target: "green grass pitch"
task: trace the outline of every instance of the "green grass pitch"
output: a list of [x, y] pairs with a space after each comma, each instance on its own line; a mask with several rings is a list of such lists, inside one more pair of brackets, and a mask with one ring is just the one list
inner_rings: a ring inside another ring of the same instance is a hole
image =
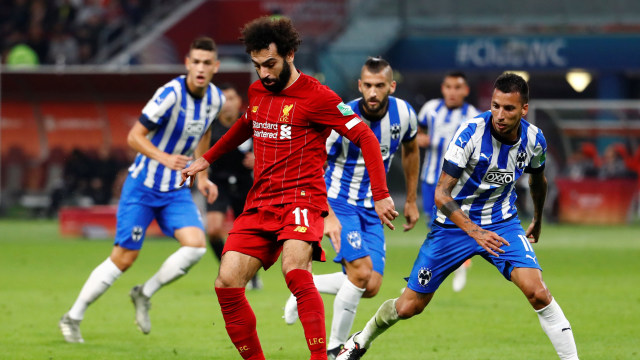
[[[152, 332], [145, 336], [138, 331], [133, 322], [134, 311], [128, 296], [131, 287], [144, 281], [155, 272], [165, 258], [177, 248], [177, 243], [166, 239], [148, 239], [135, 265], [89, 308], [81, 327], [86, 344], [66, 344], [56, 326], [60, 317], [71, 305], [91, 270], [109, 255], [112, 245], [111, 239], [91, 240], [60, 237], [56, 221], [0, 220], [0, 221], [0, 359], [241, 359], [227, 336], [213, 287], [218, 265], [210, 252], [183, 278], [158, 292], [152, 300]], [[544, 269], [544, 279], [571, 323], [582, 360], [640, 359], [640, 227], [636, 225], [616, 227], [547, 225], [543, 226], [541, 242], [533, 246]], [[447, 279], [423, 314], [398, 324], [377, 339], [364, 359], [476, 359], [480, 360], [557, 359], [554, 350], [539, 325], [537, 317], [521, 293], [480, 257], [475, 257], [469, 273], [467, 286], [460, 294], [451, 291], [451, 279]], [[309, 359], [300, 322], [288, 327], [282, 319], [282, 307], [289, 294], [278, 264], [262, 275], [265, 287], [260, 291], [248, 291], [248, 298], [257, 316], [259, 336], [267, 359]], [[360, 329], [384, 300], [398, 296], [426, 232], [424, 224], [411, 232], [389, 231], [387, 241], [387, 266], [384, 285], [376, 299], [362, 299], [353, 329]], [[314, 273], [335, 272], [339, 266], [329, 262], [315, 265]], [[329, 330], [333, 296], [323, 296]]]

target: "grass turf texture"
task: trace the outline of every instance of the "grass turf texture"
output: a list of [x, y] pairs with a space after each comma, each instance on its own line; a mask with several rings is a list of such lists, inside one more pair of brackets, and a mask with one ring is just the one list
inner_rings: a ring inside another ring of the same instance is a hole
[[[5, 359], [241, 359], [226, 333], [213, 287], [218, 264], [210, 252], [183, 278], [158, 292], [152, 299], [152, 333], [146, 336], [139, 332], [133, 322], [134, 312], [128, 294], [131, 287], [146, 280], [177, 247], [175, 241], [164, 239], [148, 239], [137, 261], [87, 312], [81, 327], [86, 344], [65, 344], [57, 326], [58, 320], [70, 307], [92, 269], [107, 257], [112, 247], [111, 239], [94, 241], [60, 237], [56, 221], [5, 220], [0, 220], [0, 358]], [[564, 226], [547, 224], [543, 228], [542, 240], [534, 248], [543, 267], [545, 281], [572, 324], [581, 359], [638, 359], [640, 331], [640, 231], [639, 225], [620, 227]], [[451, 278], [447, 279], [423, 314], [398, 324], [377, 339], [365, 359], [557, 359], [550, 342], [539, 326], [537, 317], [521, 293], [482, 258], [475, 257], [465, 289], [459, 293], [451, 291]], [[299, 360], [309, 358], [300, 323], [288, 327], [282, 319], [282, 308], [289, 293], [277, 264], [267, 272], [261, 272], [264, 290], [246, 292], [258, 319], [258, 331], [267, 359]], [[416, 229], [405, 234], [400, 229], [387, 233], [387, 267], [383, 286], [377, 298], [361, 300], [353, 331], [361, 328], [385, 299], [398, 296], [426, 232], [423, 224]], [[339, 266], [329, 263], [314, 265], [314, 273], [336, 272]], [[324, 296], [328, 332], [330, 327], [333, 296]]]

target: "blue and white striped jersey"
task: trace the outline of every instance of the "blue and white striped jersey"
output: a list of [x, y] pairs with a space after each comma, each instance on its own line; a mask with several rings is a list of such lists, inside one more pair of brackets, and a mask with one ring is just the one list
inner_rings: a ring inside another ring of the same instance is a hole
[[461, 107], [453, 109], [446, 108], [444, 99], [433, 99], [424, 104], [418, 115], [418, 121], [420, 126], [428, 129], [428, 133], [430, 140], [430, 145], [425, 154], [421, 175], [421, 181], [431, 184], [436, 184], [440, 176], [442, 166], [444, 151], [458, 128], [463, 122], [476, 116], [480, 113], [475, 107], [465, 102]]
[[[159, 150], [172, 154], [192, 155], [202, 137], [216, 117], [225, 99], [221, 91], [211, 83], [202, 99], [189, 95], [186, 84], [186, 76], [183, 75], [174, 79], [157, 90], [155, 94], [142, 110], [140, 121], [150, 131], [147, 137]], [[130, 177], [143, 179], [143, 184], [147, 187], [163, 192], [170, 191], [176, 189], [181, 181], [180, 171], [174, 171], [138, 152], [133, 164], [129, 167]]]
[[[464, 123], [457, 131], [444, 156], [443, 171], [459, 180], [450, 194], [472, 221], [478, 225], [486, 225], [496, 223], [517, 216], [515, 184], [523, 172], [534, 173], [544, 170], [547, 146], [542, 130], [522, 119], [521, 124], [520, 137], [515, 144], [505, 144], [492, 137], [491, 112], [487, 111], [475, 118]], [[454, 225], [439, 209], [435, 220], [437, 224]]]
[[[361, 149], [333, 130], [326, 143], [328, 165], [325, 174], [325, 180], [327, 187], [328, 198], [344, 200], [353, 205], [374, 208], [372, 197], [370, 179], [365, 167]], [[368, 119], [364, 117], [359, 105], [362, 97], [347, 103], [359, 117], [370, 127], [380, 143], [381, 152], [386, 171], [388, 171], [395, 152], [400, 148], [400, 143], [413, 140], [417, 133], [417, 119], [414, 109], [404, 100], [389, 96], [388, 112], [380, 120]]]

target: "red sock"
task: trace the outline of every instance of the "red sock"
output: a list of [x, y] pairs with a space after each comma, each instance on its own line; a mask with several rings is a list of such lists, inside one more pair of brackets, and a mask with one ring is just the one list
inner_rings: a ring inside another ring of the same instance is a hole
[[243, 359], [260, 360], [266, 359], [263, 354], [256, 330], [256, 317], [245, 296], [245, 288], [217, 288], [216, 286], [215, 290], [221, 307], [221, 311], [226, 325], [227, 332], [231, 340], [236, 347]]
[[325, 319], [324, 307], [322, 299], [314, 284], [312, 274], [306, 270], [296, 269], [287, 273], [285, 277], [286, 282], [291, 292], [297, 299], [299, 318], [302, 324], [307, 342], [308, 347], [311, 353], [311, 359], [327, 359], [326, 342]]

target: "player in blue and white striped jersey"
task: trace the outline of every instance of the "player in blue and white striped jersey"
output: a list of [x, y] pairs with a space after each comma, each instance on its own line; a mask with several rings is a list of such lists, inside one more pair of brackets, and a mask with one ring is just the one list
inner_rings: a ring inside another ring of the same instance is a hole
[[[544, 173], [547, 146], [542, 131], [522, 118], [528, 111], [528, 85], [520, 76], [509, 73], [499, 76], [494, 85], [491, 110], [462, 125], [447, 148], [443, 170], [435, 192], [437, 216], [432, 222], [432, 228], [420, 250], [410, 275], [407, 288], [399, 298], [386, 301], [361, 332], [353, 335], [347, 342], [343, 351], [336, 359], [359, 359], [374, 339], [400, 319], [406, 319], [422, 312], [445, 277], [467, 259], [475, 255], [480, 255], [495, 266], [506, 279], [512, 281], [524, 294], [538, 315], [541, 326], [551, 341], [560, 359], [578, 360], [578, 356], [571, 325], [543, 281], [541, 269], [531, 244], [538, 241], [541, 231], [542, 213], [547, 190], [547, 183]], [[524, 171], [531, 174], [529, 184], [534, 206], [534, 218], [525, 232], [516, 213], [514, 184]]]
[[426, 150], [420, 175], [423, 204], [423, 209], [428, 224], [434, 203], [433, 197], [436, 185], [441, 173], [445, 150], [459, 127], [464, 122], [476, 116], [481, 113], [472, 105], [464, 101], [469, 94], [469, 87], [464, 73], [456, 71], [446, 74], [441, 85], [442, 98], [429, 100], [422, 107], [418, 115], [419, 132], [417, 136], [418, 145]]
[[[148, 314], [151, 296], [163, 286], [179, 278], [198, 262], [206, 251], [206, 240], [201, 216], [192, 198], [189, 187], [180, 187], [181, 173], [194, 154], [199, 157], [209, 148], [210, 134], [208, 130], [224, 102], [224, 95], [210, 82], [219, 67], [216, 45], [211, 38], [203, 37], [194, 40], [185, 59], [187, 75], [174, 79], [159, 89], [143, 109], [141, 117], [128, 133], [128, 143], [138, 153], [123, 187], [117, 215], [116, 237], [111, 255], [92, 272], [70, 310], [61, 318], [59, 326], [67, 342], [84, 342], [80, 332], [79, 325], [88, 306], [109, 288], [117, 278], [133, 264], [142, 246], [146, 231], [152, 220], [156, 219], [165, 234], [178, 240], [181, 247], [164, 262], [157, 273], [142, 285], [134, 287], [130, 293], [136, 311], [135, 318], [139, 329], [146, 334], [150, 332], [151, 325]], [[217, 188], [207, 177], [207, 172], [202, 172], [197, 181], [199, 190], [206, 196], [209, 203], [213, 202], [217, 196]]]
[[[423, 105], [418, 115], [419, 131], [417, 137], [418, 145], [422, 148], [426, 148], [421, 174], [421, 191], [426, 222], [429, 226], [431, 219], [431, 213], [434, 206], [434, 194], [436, 185], [441, 173], [445, 149], [462, 123], [474, 117], [480, 113], [474, 106], [464, 101], [469, 94], [469, 88], [465, 74], [458, 71], [446, 73], [441, 85], [442, 98], [432, 99]], [[453, 290], [457, 292], [462, 290], [466, 284], [467, 270], [471, 263], [469, 259], [455, 271], [452, 284]]]
[[[334, 262], [342, 264], [346, 275], [342, 272], [314, 276], [314, 282], [320, 292], [336, 294], [331, 332], [327, 346], [329, 356], [335, 356], [349, 334], [360, 298], [375, 296], [381, 286], [385, 263], [385, 243], [382, 226], [374, 209], [370, 182], [361, 151], [357, 146], [334, 131], [327, 140], [327, 168], [325, 172], [330, 213], [325, 220], [324, 234], [329, 236], [337, 253]], [[363, 96], [348, 103], [355, 113], [371, 128], [378, 139], [386, 171], [388, 171], [395, 153], [401, 150], [402, 162], [406, 181], [407, 197], [404, 212], [407, 222], [404, 226], [405, 231], [412, 229], [420, 216], [416, 202], [419, 167], [419, 151], [415, 137], [417, 133], [417, 121], [415, 112], [410, 104], [401, 99], [390, 96], [396, 89], [392, 68], [386, 60], [379, 58], [369, 58], [362, 68], [358, 87]], [[296, 300], [290, 298], [285, 309], [285, 319], [289, 324], [296, 320], [295, 313], [291, 314]]]

